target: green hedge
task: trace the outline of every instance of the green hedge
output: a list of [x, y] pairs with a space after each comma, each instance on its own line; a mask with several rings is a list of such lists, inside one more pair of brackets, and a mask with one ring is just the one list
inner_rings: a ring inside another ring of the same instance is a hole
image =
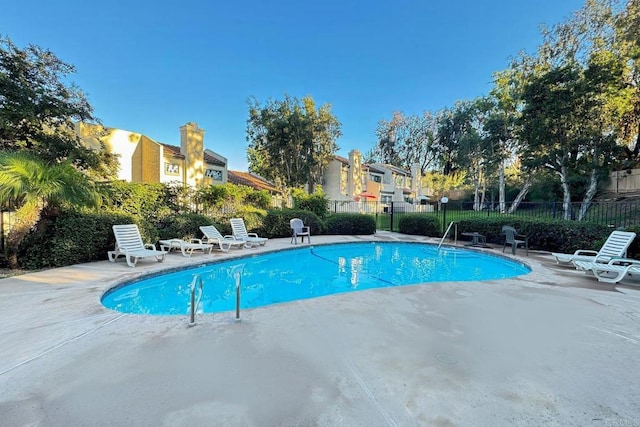
[[550, 220], [535, 218], [500, 217], [502, 218], [480, 218], [457, 221], [458, 235], [465, 232], [477, 232], [486, 236], [488, 242], [496, 244], [503, 244], [504, 240], [501, 230], [504, 225], [513, 226], [519, 234], [528, 235], [529, 249], [534, 249], [555, 252], [571, 253], [578, 249], [599, 249], [604, 241], [611, 232], [611, 228], [607, 226], [585, 222]]
[[181, 238], [187, 240], [201, 235], [199, 227], [203, 225], [211, 225], [212, 223], [211, 219], [204, 215], [189, 213], [191, 214], [180, 214], [168, 216], [160, 220], [157, 226], [159, 239]]
[[230, 214], [220, 215], [214, 216], [214, 223], [222, 235], [231, 235], [230, 219], [238, 217], [243, 218], [248, 232], [255, 232], [259, 233], [263, 225], [263, 222], [266, 216], [266, 211], [260, 209], [256, 209], [246, 205], [242, 212], [237, 212]]
[[288, 237], [292, 236], [292, 231], [290, 227], [290, 220], [294, 218], [301, 218], [305, 226], [309, 226], [312, 235], [324, 234], [326, 230], [325, 224], [314, 212], [296, 209], [289, 209], [279, 210], [276, 209], [268, 211], [258, 234], [269, 238]]
[[441, 226], [439, 218], [432, 215], [416, 214], [406, 214], [401, 216], [398, 223], [399, 231], [401, 233], [415, 235], [421, 235], [434, 237], [441, 236]]
[[344, 234], [345, 235], [366, 235], [375, 234], [376, 228], [375, 218], [373, 215], [357, 214], [343, 213], [345, 214], [333, 214], [328, 216], [326, 222], [327, 230], [327, 234], [336, 235]]
[[325, 219], [328, 211], [328, 206], [329, 200], [324, 196], [319, 194], [315, 194], [309, 195], [304, 194], [300, 195], [294, 196], [294, 205], [296, 209], [306, 211], [310, 211], [315, 213], [318, 218]]
[[638, 226], [631, 226], [626, 229], [626, 231], [635, 232], [637, 235], [635, 239], [632, 243], [628, 249], [627, 253], [627, 257], [636, 259], [640, 259], [640, 225]]
[[[18, 259], [22, 268], [33, 269], [56, 267], [107, 259], [107, 251], [114, 249], [116, 241], [111, 227], [116, 224], [122, 224], [135, 223], [135, 218], [131, 215], [125, 214], [97, 213], [85, 213], [70, 211], [61, 213], [57, 217], [40, 221], [35, 230], [26, 237], [21, 244], [18, 253]], [[145, 242], [155, 242], [144, 231], [147, 227], [140, 227]]]

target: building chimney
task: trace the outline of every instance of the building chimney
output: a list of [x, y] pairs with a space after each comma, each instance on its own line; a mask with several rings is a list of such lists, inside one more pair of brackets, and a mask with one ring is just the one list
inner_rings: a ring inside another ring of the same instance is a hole
[[197, 189], [203, 183], [204, 169], [204, 130], [199, 128], [197, 124], [193, 122], [190, 122], [180, 127], [181, 139], [181, 145], [180, 149], [181, 153], [185, 158], [185, 183]]
[[349, 152], [349, 156], [348, 185], [348, 196], [354, 198], [358, 196], [362, 193], [363, 189], [362, 184], [362, 156], [360, 151], [354, 149]]

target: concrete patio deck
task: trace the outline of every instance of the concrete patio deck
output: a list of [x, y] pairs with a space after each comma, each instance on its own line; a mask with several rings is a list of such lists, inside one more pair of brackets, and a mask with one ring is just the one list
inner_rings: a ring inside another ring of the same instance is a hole
[[[548, 254], [530, 251], [530, 256], [515, 256], [533, 268], [531, 274], [513, 279], [394, 287], [316, 298], [243, 311], [241, 322], [234, 321], [234, 313], [198, 315], [196, 327], [188, 327], [188, 316], [164, 317], [129, 315], [108, 310], [99, 303], [102, 294], [116, 283], [155, 271], [211, 260], [211, 255], [196, 254], [190, 259], [171, 253], [163, 264], [143, 259], [136, 268], [104, 261], [49, 270], [0, 280], [0, 426], [554, 426], [640, 426], [640, 288], [635, 285], [604, 285], [578, 271], [555, 265]], [[313, 243], [378, 240], [432, 241], [422, 237], [380, 232], [373, 236], [313, 236]], [[271, 239], [266, 247], [214, 256], [218, 258], [292, 247], [288, 239]], [[501, 249], [480, 249], [500, 254]]]

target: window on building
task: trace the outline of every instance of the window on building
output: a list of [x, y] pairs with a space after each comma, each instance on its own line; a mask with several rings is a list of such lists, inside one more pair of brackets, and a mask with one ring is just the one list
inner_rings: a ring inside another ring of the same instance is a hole
[[206, 177], [211, 178], [216, 181], [222, 181], [222, 171], [213, 169], [207, 169], [205, 175]]
[[171, 175], [175, 176], [180, 174], [180, 169], [178, 164], [165, 163], [165, 174], [167, 175]]

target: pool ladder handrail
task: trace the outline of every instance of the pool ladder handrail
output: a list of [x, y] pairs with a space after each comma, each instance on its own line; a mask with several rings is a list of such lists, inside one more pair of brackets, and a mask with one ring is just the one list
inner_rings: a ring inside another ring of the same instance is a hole
[[[195, 315], [197, 308], [200, 304], [202, 298], [204, 282], [199, 274], [195, 274], [192, 281], [190, 285], [191, 292], [190, 301], [190, 315], [189, 326], [195, 325]], [[197, 303], [195, 296], [196, 288], [199, 288], [200, 291], [198, 296]]]
[[454, 244], [457, 244], [457, 224], [455, 221], [451, 221], [448, 226], [441, 240], [438, 245], [438, 250], [439, 252], [441, 246], [452, 227], [453, 225], [454, 227]]
[[243, 265], [238, 269], [234, 269], [233, 274], [236, 284], [236, 305], [235, 320], [240, 322], [240, 314], [241, 292], [241, 281], [244, 265]]

